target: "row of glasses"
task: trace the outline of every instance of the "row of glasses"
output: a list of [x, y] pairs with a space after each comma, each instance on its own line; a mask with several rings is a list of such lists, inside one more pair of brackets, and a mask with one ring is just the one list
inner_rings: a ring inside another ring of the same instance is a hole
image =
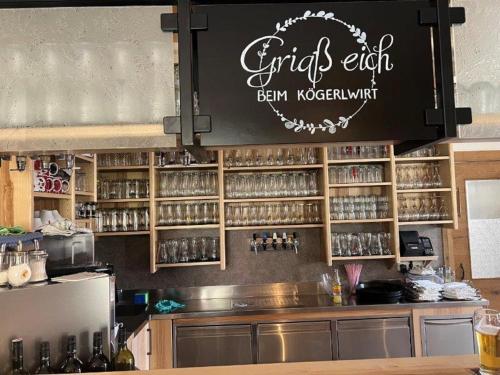
[[165, 197], [198, 196], [213, 196], [217, 195], [217, 187], [218, 183], [217, 176], [217, 172], [213, 171], [161, 171], [159, 174], [159, 188], [158, 197]]
[[401, 222], [427, 221], [448, 220], [451, 218], [444, 198], [436, 194], [430, 194], [428, 195], [406, 195], [398, 197], [398, 217]]
[[420, 163], [416, 164], [408, 164], [398, 165], [396, 169], [396, 173], [397, 189], [414, 189], [437, 188], [442, 187], [442, 181], [440, 173], [439, 164], [437, 163]]
[[220, 260], [220, 239], [217, 237], [190, 237], [192, 238], [187, 238], [160, 240], [158, 243], [157, 262], [161, 264], [170, 264], [194, 262], [201, 262], [216, 261]]
[[440, 155], [439, 148], [435, 145], [431, 146], [427, 146], [413, 152], [405, 154], [399, 156], [397, 157], [406, 158], [427, 157], [435, 157]]
[[384, 232], [371, 233], [369, 232], [362, 232], [358, 233], [331, 233], [332, 257], [367, 256], [373, 256], [392, 255], [391, 250], [391, 237], [390, 233]]
[[198, 164], [217, 163], [217, 151], [211, 150], [206, 150], [207, 156], [204, 160], [197, 161], [193, 155], [186, 150], [171, 150], [167, 151], [162, 151], [155, 153], [155, 161], [156, 165], [160, 167], [164, 167], [170, 165], [187, 165]]
[[315, 170], [308, 172], [265, 173], [245, 174], [228, 174], [225, 180], [225, 192], [227, 198], [250, 198], [273, 197], [292, 197], [315, 196], [319, 195], [318, 174]]
[[308, 224], [321, 223], [321, 213], [319, 202], [303, 203], [305, 202], [290, 202], [288, 203], [276, 203], [228, 204], [225, 209], [226, 226], [274, 225], [303, 224]]
[[158, 225], [163, 226], [188, 225], [211, 224], [216, 224], [219, 220], [219, 212], [218, 203], [214, 202], [191, 202], [167, 203], [163, 202], [159, 204], [157, 215]]
[[330, 199], [330, 204], [331, 220], [354, 220], [377, 219], [384, 219], [389, 217], [389, 200], [387, 196], [369, 195], [371, 196], [348, 196], [334, 197]]
[[149, 162], [149, 156], [147, 152], [134, 152], [132, 153], [107, 153], [98, 155], [97, 163], [99, 167], [113, 167], [136, 166], [147, 166]]
[[350, 165], [331, 167], [329, 169], [329, 184], [341, 184], [364, 183], [375, 183], [384, 181], [384, 166], [380, 164], [376, 164], [372, 165]]
[[126, 179], [121, 180], [107, 179], [98, 179], [98, 198], [103, 200], [112, 199], [132, 199], [149, 198], [149, 179]]
[[96, 232], [120, 232], [141, 231], [145, 231], [149, 230], [150, 225], [149, 210], [146, 206], [141, 208], [127, 208], [119, 209], [115, 208], [109, 209], [97, 209], [95, 214], [96, 218]]
[[329, 160], [361, 159], [370, 159], [385, 158], [389, 157], [389, 146], [385, 145], [368, 145], [360, 146], [349, 145], [345, 146], [329, 146], [327, 151]]
[[279, 148], [232, 150], [224, 151], [224, 166], [229, 167], [240, 167], [245, 166], [249, 167], [254, 166], [272, 166], [295, 165], [301, 165], [316, 164], [318, 161], [317, 149], [310, 147], [296, 147], [294, 148]]

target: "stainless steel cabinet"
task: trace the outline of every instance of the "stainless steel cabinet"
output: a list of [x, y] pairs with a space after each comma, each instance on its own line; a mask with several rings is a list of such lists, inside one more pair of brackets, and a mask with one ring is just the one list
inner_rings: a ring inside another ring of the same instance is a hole
[[257, 328], [257, 344], [258, 350], [257, 363], [263, 363], [292, 362], [311, 361], [332, 360], [332, 344], [331, 325], [330, 321], [321, 321], [319, 322], [299, 322], [285, 323], [259, 324]]
[[423, 318], [421, 327], [423, 355], [428, 356], [466, 355], [475, 353], [475, 345], [473, 327], [473, 317], [459, 318], [444, 318], [434, 317], [432, 318]]
[[253, 362], [252, 347], [252, 334], [251, 325], [226, 325], [222, 326], [176, 327], [176, 367], [191, 367], [221, 365], [250, 364]]
[[405, 317], [401, 318], [364, 319], [350, 320], [342, 320], [337, 322], [337, 344], [338, 359], [342, 360], [357, 359], [387, 358], [408, 357], [412, 356], [412, 350], [409, 318]]

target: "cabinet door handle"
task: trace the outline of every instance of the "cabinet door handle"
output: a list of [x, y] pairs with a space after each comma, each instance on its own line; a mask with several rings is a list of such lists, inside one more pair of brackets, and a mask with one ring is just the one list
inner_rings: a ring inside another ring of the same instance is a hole
[[457, 208], [458, 213], [458, 217], [461, 217], [461, 203], [460, 194], [460, 190], [457, 186], [456, 192]]
[[152, 354], [152, 338], [151, 329], [149, 328], [147, 329], [148, 337], [148, 353], [147, 351], [146, 355], [151, 356]]

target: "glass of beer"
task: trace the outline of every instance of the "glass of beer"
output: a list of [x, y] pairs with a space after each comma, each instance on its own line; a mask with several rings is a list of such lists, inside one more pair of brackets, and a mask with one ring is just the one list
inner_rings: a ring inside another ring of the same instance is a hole
[[483, 309], [475, 312], [475, 330], [480, 356], [480, 373], [487, 375], [500, 375], [500, 312], [489, 309]]

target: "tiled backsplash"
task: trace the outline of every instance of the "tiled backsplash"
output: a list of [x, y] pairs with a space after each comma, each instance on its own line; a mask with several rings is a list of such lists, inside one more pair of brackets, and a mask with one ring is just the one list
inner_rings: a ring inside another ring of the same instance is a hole
[[[178, 287], [217, 285], [251, 284], [298, 281], [319, 281], [321, 274], [332, 270], [324, 261], [323, 247], [320, 243], [320, 228], [299, 231], [300, 247], [298, 256], [292, 252], [267, 252], [256, 254], [250, 251], [249, 242], [253, 232], [247, 231], [227, 233], [227, 269], [223, 272], [216, 266], [161, 269], [155, 274], [149, 273], [149, 240], [148, 236], [138, 237], [99, 238], [96, 242], [96, 256], [97, 260], [111, 263], [115, 265], [118, 287], [125, 289]], [[361, 280], [400, 278], [397, 266], [386, 261], [362, 261], [363, 267]], [[428, 226], [417, 228], [421, 235], [430, 237], [438, 256], [442, 254], [441, 228]], [[334, 263], [334, 267], [339, 267], [344, 278], [343, 264], [348, 262]], [[404, 228], [409, 231], [414, 228]]]

